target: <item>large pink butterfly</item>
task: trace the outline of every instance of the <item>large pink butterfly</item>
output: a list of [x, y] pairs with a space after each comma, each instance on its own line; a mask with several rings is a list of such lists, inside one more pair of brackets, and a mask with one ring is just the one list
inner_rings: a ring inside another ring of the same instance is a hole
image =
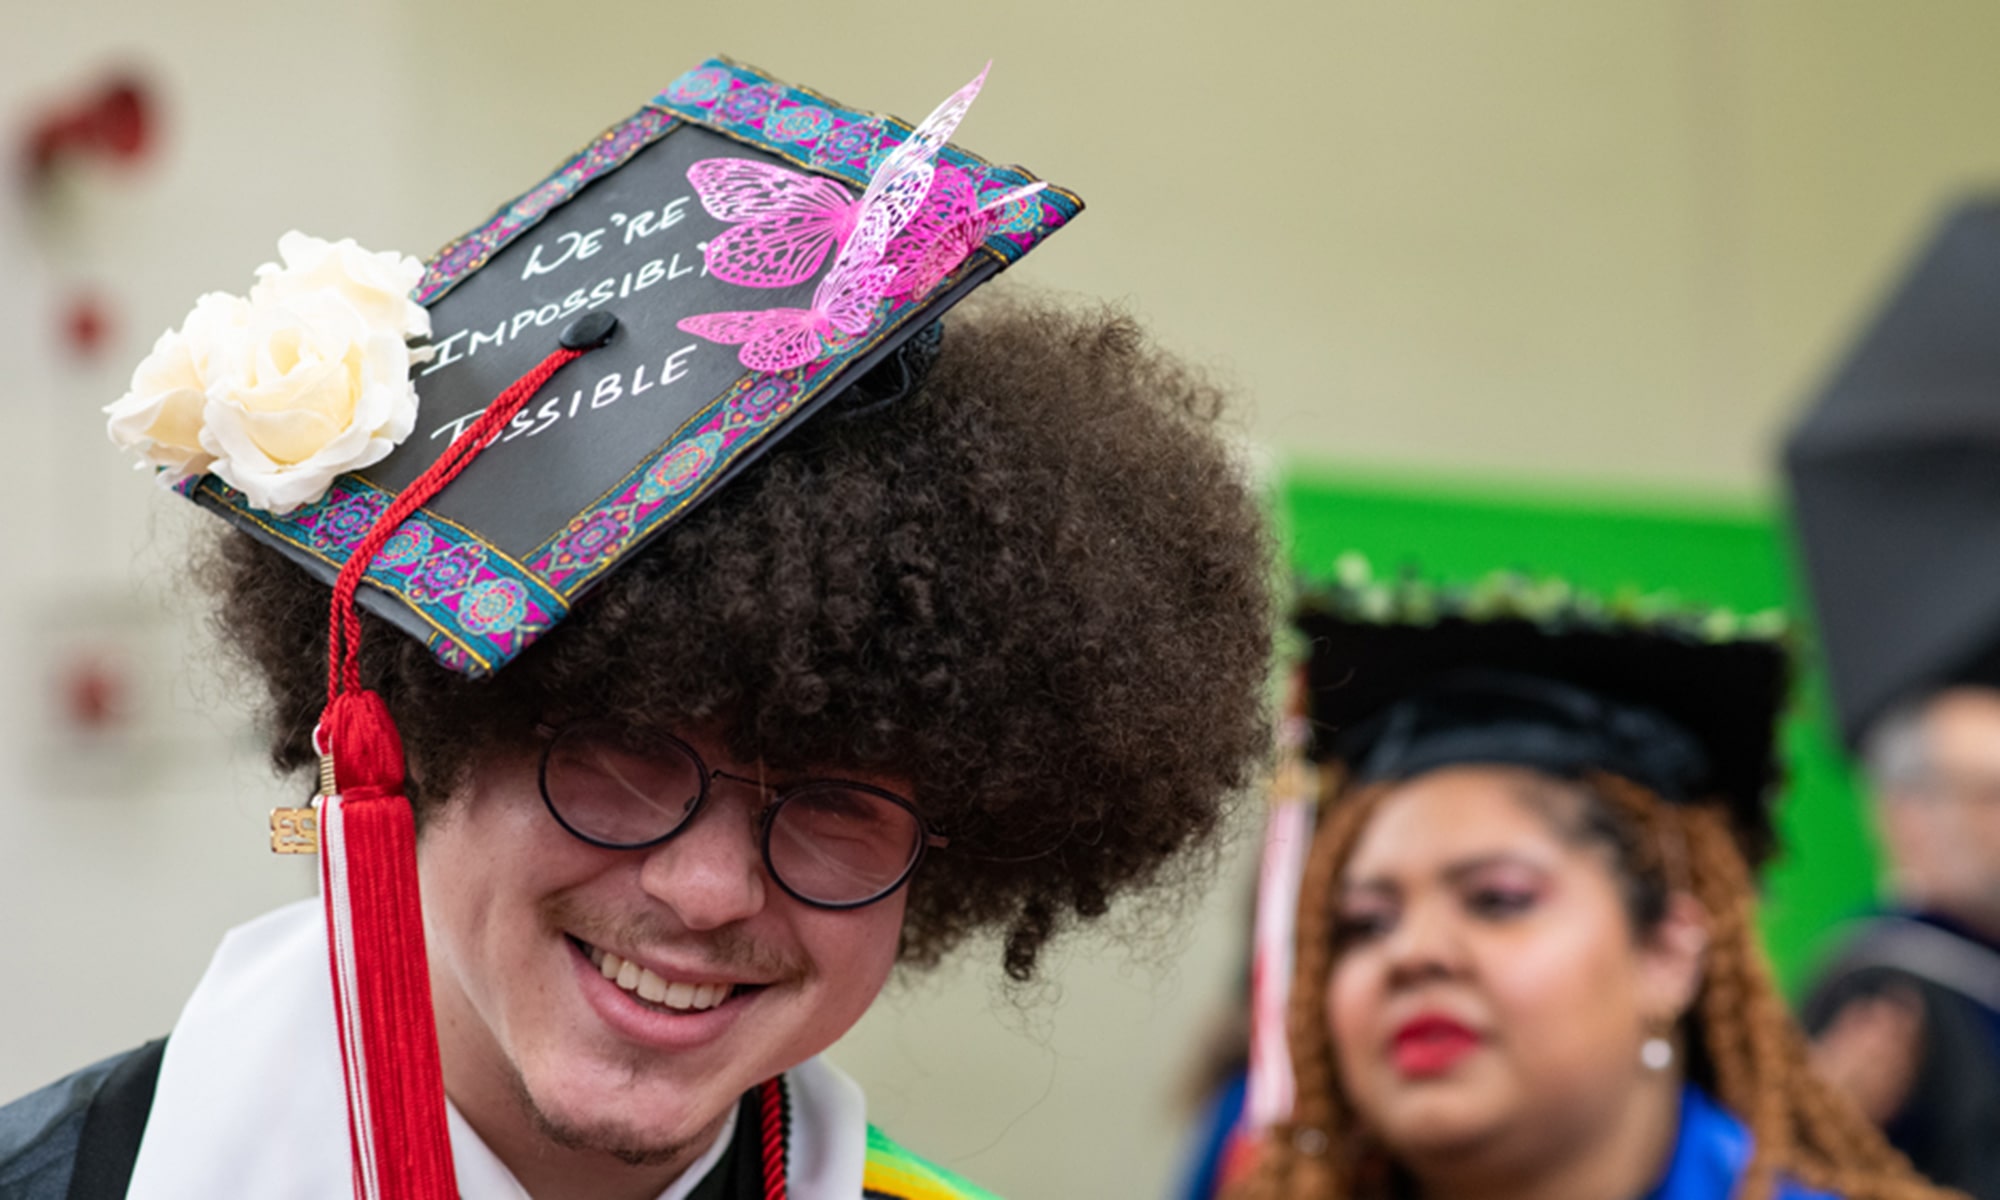
[[888, 247], [885, 258], [898, 269], [890, 291], [891, 297], [924, 297], [978, 247], [999, 223], [1004, 210], [1011, 204], [1039, 193], [1047, 185], [1037, 182], [1012, 190], [982, 205], [973, 176], [955, 167], [939, 167], [927, 198], [901, 234]]
[[[931, 113], [877, 168], [861, 198], [852, 205], [851, 218], [835, 222], [824, 205], [814, 211], [823, 215], [794, 225], [815, 232], [786, 241], [782, 253], [743, 254], [736, 265], [749, 264], [748, 276], [770, 279], [791, 271], [818, 243], [814, 266], [836, 240], [840, 247], [830, 270], [815, 291], [811, 307], [701, 314], [681, 319], [678, 328], [722, 344], [742, 344], [739, 361], [754, 371], [780, 371], [806, 365], [823, 354], [829, 332], [859, 336], [871, 329], [898, 269], [883, 259], [890, 243], [908, 225], [932, 189], [934, 161], [979, 92], [988, 71], [984, 70]], [[768, 188], [773, 176], [717, 171], [717, 179], [733, 181], [767, 180], [745, 184], [750, 189]], [[785, 272], [759, 270], [773, 263], [788, 264]], [[765, 234], [754, 234], [744, 240], [754, 246]], [[810, 276], [810, 267], [791, 281]]]
[[703, 159], [689, 166], [688, 177], [708, 214], [735, 226], [707, 243], [705, 255], [709, 275], [740, 286], [768, 288], [793, 286], [813, 276], [833, 247], [844, 244], [869, 217], [878, 226], [900, 216], [903, 223], [930, 189], [932, 161], [975, 98], [986, 72], [935, 110], [880, 167], [858, 201], [840, 183], [768, 163], [736, 158]]
[[840, 183], [768, 163], [740, 158], [720, 158], [697, 161], [688, 170], [688, 177], [708, 214], [722, 221], [741, 222], [707, 243], [705, 254], [708, 274], [739, 286], [766, 288], [793, 286], [813, 276], [835, 246], [845, 241], [854, 229], [861, 206]]

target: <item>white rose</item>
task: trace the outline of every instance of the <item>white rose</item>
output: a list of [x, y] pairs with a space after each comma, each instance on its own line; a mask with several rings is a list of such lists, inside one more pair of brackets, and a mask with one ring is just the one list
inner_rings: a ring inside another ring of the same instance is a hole
[[254, 291], [247, 322], [227, 345], [215, 347], [209, 362], [200, 446], [214, 458], [209, 469], [244, 494], [250, 505], [278, 515], [323, 497], [336, 475], [378, 462], [413, 430], [418, 400], [409, 379], [411, 352], [403, 340], [405, 325], [369, 321], [370, 311], [355, 305], [348, 289], [299, 290], [280, 305]]
[[200, 441], [206, 395], [206, 366], [214, 348], [229, 341], [231, 330], [246, 324], [248, 305], [239, 297], [213, 292], [200, 298], [181, 329], [165, 331], [135, 370], [128, 393], [105, 408], [109, 436], [116, 445], [139, 452], [141, 464], [162, 468], [163, 481], [170, 484], [208, 470], [213, 458]]
[[292, 232], [279, 242], [284, 265], [265, 264], [248, 299], [216, 292], [202, 297], [180, 329], [166, 332], [135, 371], [129, 393], [107, 408], [109, 435], [172, 482], [209, 470], [243, 492], [251, 505], [280, 515], [322, 497], [337, 474], [379, 462], [414, 429], [417, 398], [409, 379], [411, 364], [430, 353], [408, 347], [407, 338], [429, 336], [429, 313], [407, 298], [424, 273], [420, 261], [392, 253], [370, 253], [349, 240], [331, 243]]
[[280, 237], [279, 250], [284, 266], [269, 262], [257, 268], [258, 281], [249, 293], [252, 304], [287, 304], [300, 295], [339, 295], [373, 328], [395, 330], [403, 339], [426, 338], [432, 333], [428, 311], [408, 298], [424, 277], [424, 265], [416, 258], [391, 252], [369, 252], [349, 238], [332, 243], [293, 230]]

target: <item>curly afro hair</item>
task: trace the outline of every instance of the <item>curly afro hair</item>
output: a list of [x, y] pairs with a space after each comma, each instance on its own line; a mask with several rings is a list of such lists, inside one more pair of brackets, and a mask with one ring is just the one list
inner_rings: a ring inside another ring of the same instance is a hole
[[[422, 645], [365, 615], [363, 681], [385, 697], [404, 736], [419, 821], [448, 799], [481, 748], [520, 743], [547, 714], [592, 714], [636, 729], [718, 729], [732, 756], [780, 770], [864, 768], [898, 775], [949, 846], [928, 856], [911, 884], [901, 958], [928, 966], [971, 933], [1003, 931], [1006, 974], [1027, 982], [1047, 941], [1073, 924], [1103, 915], [1117, 894], [1174, 880], [1173, 868], [1216, 832], [1227, 803], [1254, 780], [1268, 749], [1266, 686], [1274, 630], [1270, 539], [1252, 486], [1216, 431], [1224, 400], [1213, 384], [1153, 347], [1129, 318], [1008, 297], [968, 303], [952, 317], [938, 361], [916, 395], [865, 416], [814, 420], [683, 520], [630, 557], [568, 619], [493, 678], [469, 680], [440, 665]], [[327, 589], [260, 542], [226, 533], [204, 574], [220, 602], [215, 625], [262, 678], [273, 763], [286, 772], [314, 763], [309, 734], [323, 703]]]

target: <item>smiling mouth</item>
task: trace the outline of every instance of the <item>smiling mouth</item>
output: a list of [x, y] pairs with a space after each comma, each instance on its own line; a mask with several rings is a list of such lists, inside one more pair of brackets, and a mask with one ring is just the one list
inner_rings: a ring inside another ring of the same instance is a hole
[[671, 981], [634, 962], [572, 937], [570, 941], [606, 979], [624, 991], [634, 1002], [652, 1011], [682, 1015], [704, 1012], [718, 1007], [733, 998], [760, 990], [764, 985]]

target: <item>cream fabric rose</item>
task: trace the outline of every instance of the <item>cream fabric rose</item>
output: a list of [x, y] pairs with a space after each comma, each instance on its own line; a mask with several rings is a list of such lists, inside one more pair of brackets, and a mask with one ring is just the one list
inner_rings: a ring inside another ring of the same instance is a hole
[[208, 470], [214, 456], [200, 444], [206, 398], [205, 362], [212, 349], [230, 340], [231, 331], [247, 323], [248, 305], [243, 299], [221, 292], [203, 295], [180, 329], [165, 331], [134, 373], [129, 391], [106, 409], [109, 435], [116, 445], [139, 452], [141, 466], [161, 468], [164, 482], [171, 484]]
[[397, 331], [369, 325], [341, 295], [300, 293], [283, 307], [252, 304], [246, 335], [213, 362], [199, 442], [214, 458], [210, 470], [243, 493], [252, 506], [280, 515], [320, 498], [338, 474], [378, 462], [413, 430], [417, 397], [409, 382], [410, 352]]
[[429, 313], [406, 296], [422, 277], [422, 263], [402, 255], [370, 253], [349, 240], [332, 244], [294, 232], [279, 242], [284, 265], [266, 264], [248, 299], [220, 293], [203, 296], [180, 330], [167, 331], [135, 371], [130, 392], [106, 409], [111, 439], [159, 469], [168, 484], [209, 470], [243, 493], [249, 505], [280, 515], [320, 499], [337, 475], [379, 462], [414, 429], [418, 398], [408, 376], [417, 358], [405, 339], [430, 334]]

